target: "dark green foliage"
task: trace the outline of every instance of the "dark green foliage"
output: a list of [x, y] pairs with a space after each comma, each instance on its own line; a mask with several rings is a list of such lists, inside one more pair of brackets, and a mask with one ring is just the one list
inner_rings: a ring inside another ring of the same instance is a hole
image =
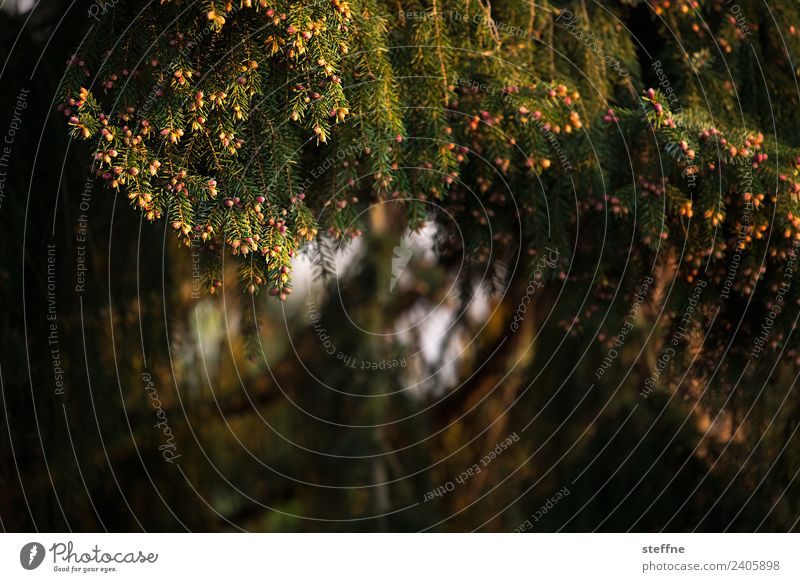
[[[733, 290], [766, 303], [770, 279], [778, 282], [800, 232], [796, 151], [798, 117], [780, 101], [791, 93], [789, 52], [781, 48], [773, 17], [743, 1], [747, 30], [726, 18], [718, 2], [700, 10], [681, 1], [667, 8], [653, 2], [651, 17], [634, 3], [527, 5], [516, 0], [485, 5], [462, 1], [396, 4], [360, 0], [328, 3], [241, 2], [164, 3], [141, 10], [119, 1], [73, 58], [63, 91], [74, 134], [97, 140], [97, 170], [109, 185], [122, 191], [152, 220], [165, 217], [183, 241], [203, 247], [206, 285], [213, 291], [222, 275], [215, 265], [228, 250], [241, 257], [243, 286], [252, 293], [265, 284], [283, 298], [290, 290], [289, 270], [295, 251], [323, 231], [336, 238], [357, 236], [365, 227], [364, 214], [372, 204], [394, 198], [404, 203], [413, 230], [433, 219], [442, 229], [460, 228], [474, 268], [499, 260], [505, 264], [531, 261], [547, 243], [562, 250], [562, 256], [601, 260], [603, 272], [619, 272], [628, 262], [640, 269], [677, 255], [677, 280], [690, 284], [699, 277], [720, 286], [739, 245], [745, 266]], [[602, 257], [594, 256], [594, 242], [612, 236], [626, 244], [605, 245]], [[791, 22], [797, 8], [781, 5], [781, 18]], [[674, 51], [668, 36], [678, 34], [683, 51]], [[754, 83], [753, 74], [766, 63], [771, 68]], [[764, 270], [747, 262], [765, 256]], [[748, 233], [738, 240], [744, 214]], [[778, 104], [764, 108], [767, 94]]]

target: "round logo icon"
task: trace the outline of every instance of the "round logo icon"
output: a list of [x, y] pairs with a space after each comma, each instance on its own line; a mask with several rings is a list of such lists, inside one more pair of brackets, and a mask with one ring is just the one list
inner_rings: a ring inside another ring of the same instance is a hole
[[46, 554], [44, 546], [37, 542], [30, 542], [23, 546], [20, 552], [20, 562], [23, 568], [27, 570], [32, 570], [40, 566], [44, 559]]

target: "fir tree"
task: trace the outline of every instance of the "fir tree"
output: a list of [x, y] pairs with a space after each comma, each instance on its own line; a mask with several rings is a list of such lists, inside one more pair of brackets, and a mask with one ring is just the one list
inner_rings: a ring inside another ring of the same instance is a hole
[[[166, 2], [143, 9], [122, 0], [100, 18], [89, 40], [70, 59], [62, 106], [75, 135], [96, 143], [95, 169], [109, 187], [123, 193], [151, 220], [166, 219], [183, 242], [202, 246], [204, 275], [211, 293], [221, 284], [223, 254], [239, 257], [242, 284], [250, 294], [265, 286], [283, 299], [291, 292], [290, 269], [297, 250], [322, 237], [344, 240], [362, 233], [366, 209], [390, 199], [403, 206], [411, 230], [433, 220], [444, 232], [440, 253], [454, 252], [456, 228], [461, 230], [470, 273], [477, 274], [488, 264], [525, 278], [547, 245], [560, 249], [563, 286], [587, 291], [592, 305], [587, 316], [619, 318], [641, 282], [657, 270], [671, 281], [667, 314], [674, 320], [698, 283], [708, 284], [707, 294], [722, 297], [722, 317], [731, 321], [744, 304], [757, 306], [767, 315], [781, 286], [792, 286], [800, 223], [796, 114], [792, 107], [792, 54], [797, 35], [781, 35], [778, 22], [795, 22], [799, 9], [781, 2], [771, 14], [754, 2], [741, 2], [735, 13], [722, 2], [618, 3], [609, 4], [446, 1], [400, 5], [369, 0], [321, 2], [212, 1]], [[784, 301], [781, 323], [792, 322], [797, 308], [795, 290], [777, 297]], [[730, 329], [718, 323], [708, 340], [723, 354]], [[775, 347], [784, 344], [786, 326], [779, 324], [763, 343]], [[647, 18], [641, 29], [653, 34], [635, 36], [622, 24]], [[571, 332], [585, 328], [586, 316], [564, 324]], [[703, 311], [697, 324], [709, 323], [713, 314]], [[733, 347], [748, 354], [753, 344]]]

